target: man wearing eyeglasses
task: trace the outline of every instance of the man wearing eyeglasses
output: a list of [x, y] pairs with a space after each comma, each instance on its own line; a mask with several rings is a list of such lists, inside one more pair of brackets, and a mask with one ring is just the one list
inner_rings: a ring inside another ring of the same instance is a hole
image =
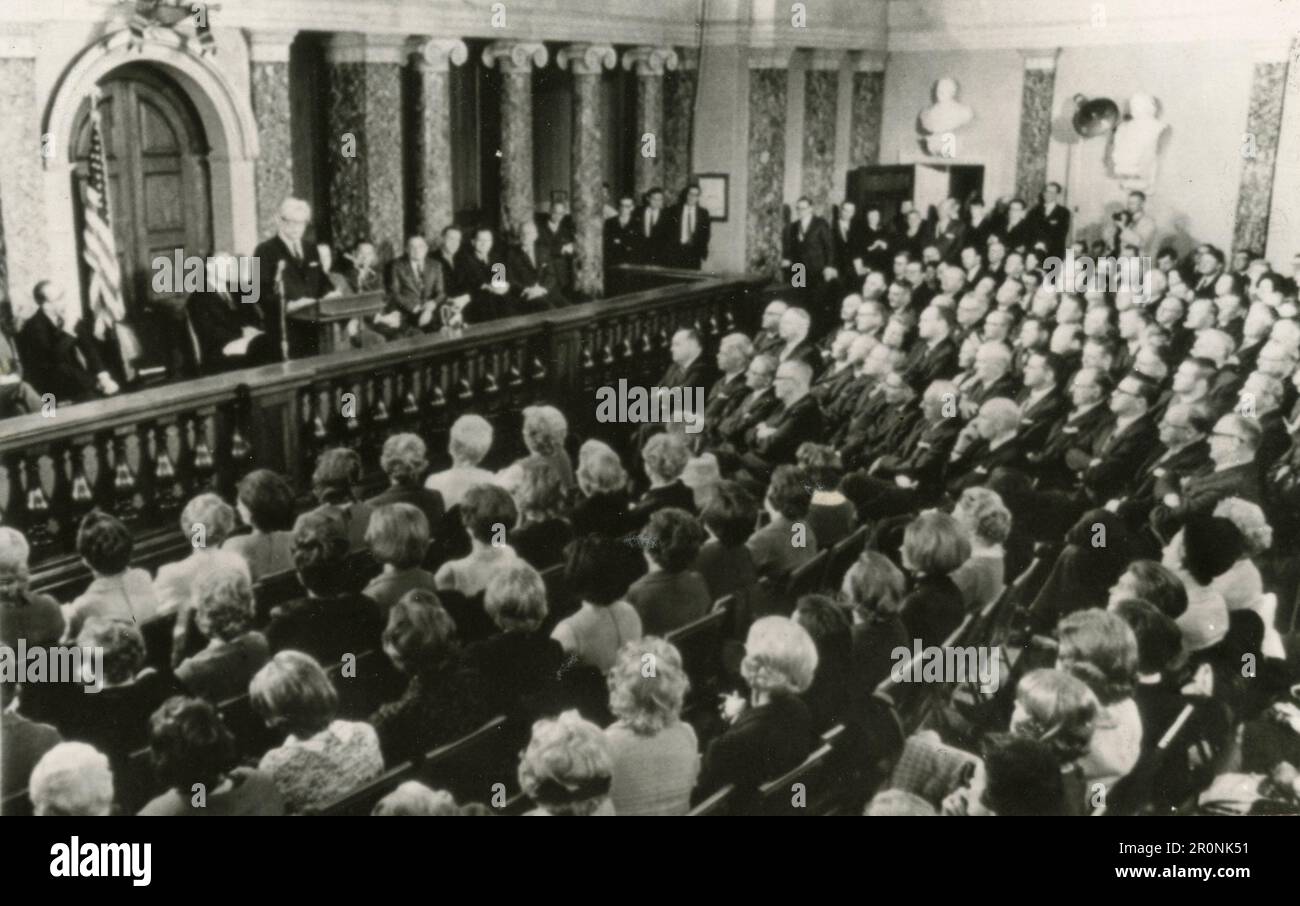
[[1132, 486], [1139, 467], [1157, 441], [1157, 428], [1149, 412], [1159, 396], [1159, 386], [1138, 374], [1129, 374], [1122, 379], [1110, 396], [1108, 405], [1115, 419], [1098, 434], [1092, 449], [1092, 457], [1082, 474], [1083, 484], [1094, 501], [1103, 501], [1125, 494]]
[[1067, 466], [1066, 455], [1074, 451], [1077, 456], [1086, 457], [1098, 434], [1105, 428], [1112, 415], [1104, 404], [1113, 388], [1109, 376], [1094, 368], [1081, 368], [1075, 375], [1070, 384], [1071, 409], [1064, 419], [1056, 424], [1048, 434], [1040, 451], [1028, 453], [1028, 459], [1038, 478], [1040, 489], [1072, 489], [1076, 483], [1075, 470]]
[[1133, 527], [1144, 525], [1152, 509], [1165, 495], [1177, 492], [1183, 479], [1202, 472], [1210, 467], [1208, 436], [1213, 424], [1207, 405], [1201, 404], [1172, 404], [1166, 411], [1159, 424], [1159, 444], [1139, 468], [1133, 490], [1125, 497], [1110, 500], [1105, 508], [1117, 513]]
[[1211, 513], [1218, 502], [1229, 497], [1238, 497], [1258, 504], [1262, 499], [1261, 478], [1256, 456], [1261, 441], [1261, 431], [1256, 420], [1233, 413], [1221, 417], [1215, 424], [1209, 436], [1209, 453], [1213, 468], [1209, 472], [1185, 478], [1179, 491], [1166, 494], [1161, 505], [1152, 510], [1151, 525], [1162, 539], [1169, 539], [1189, 514], [1196, 513]]

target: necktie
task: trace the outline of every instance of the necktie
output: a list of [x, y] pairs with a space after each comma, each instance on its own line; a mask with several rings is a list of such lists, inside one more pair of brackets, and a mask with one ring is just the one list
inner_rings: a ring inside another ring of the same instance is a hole
[[414, 261], [412, 265], [417, 284], [420, 283], [422, 276], [422, 266], [418, 261]]
[[688, 241], [692, 235], [693, 237], [694, 227], [694, 209], [688, 207], [687, 230], [686, 237]]

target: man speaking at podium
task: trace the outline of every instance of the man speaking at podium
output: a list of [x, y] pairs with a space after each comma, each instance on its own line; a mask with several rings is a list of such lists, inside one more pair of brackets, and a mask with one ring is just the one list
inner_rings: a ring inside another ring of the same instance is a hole
[[315, 305], [320, 299], [338, 294], [321, 265], [315, 245], [304, 241], [305, 232], [311, 221], [311, 207], [305, 200], [289, 197], [281, 203], [277, 216], [278, 234], [258, 244], [254, 254], [259, 260], [261, 287], [259, 305], [276, 357], [284, 357], [285, 327], [287, 323], [288, 357], [297, 358], [316, 354], [318, 341], [314, 326], [290, 320], [287, 316]]

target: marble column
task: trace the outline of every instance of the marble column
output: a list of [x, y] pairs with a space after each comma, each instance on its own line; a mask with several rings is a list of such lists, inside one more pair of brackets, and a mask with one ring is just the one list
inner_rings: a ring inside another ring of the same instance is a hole
[[784, 224], [785, 132], [790, 52], [786, 50], [751, 51], [749, 59], [748, 142], [747, 172], [748, 176], [746, 239], [746, 265], [748, 270], [775, 275], [779, 267], [782, 231]]
[[532, 68], [545, 66], [548, 60], [548, 51], [542, 43], [501, 41], [492, 43], [483, 52], [484, 65], [497, 67], [502, 76], [501, 111], [501, 222], [503, 230], [513, 234], [518, 230], [520, 223], [533, 216], [536, 205], [533, 162], [532, 103]]
[[617, 62], [617, 54], [611, 45], [576, 44], [562, 49], [556, 57], [560, 68], [570, 68], [573, 75], [573, 115], [571, 209], [576, 231], [575, 287], [580, 294], [594, 298], [603, 295], [603, 207], [601, 194], [604, 172], [604, 135], [606, 131], [601, 91], [602, 70], [613, 68]]
[[807, 69], [805, 73], [801, 194], [806, 195], [830, 217], [833, 198], [840, 53], [816, 51], [809, 55]]
[[636, 191], [638, 195], [655, 186], [663, 186], [663, 169], [662, 164], [665, 140], [664, 127], [663, 83], [665, 71], [675, 69], [678, 63], [677, 53], [673, 48], [641, 46], [624, 53], [622, 62], [625, 69], [635, 70], [637, 77], [636, 130], [638, 144], [634, 175]]
[[1059, 49], [1043, 50], [1021, 50], [1024, 62], [1022, 95], [1016, 170], [1016, 194], [1029, 206], [1036, 204], [1045, 184], [1051, 135], [1056, 66]]
[[406, 43], [405, 37], [336, 33], [330, 42], [327, 58], [331, 69], [329, 109], [328, 159], [330, 166], [333, 244], [340, 249], [352, 247], [363, 238], [374, 242], [382, 260], [400, 252], [404, 243], [404, 225], [401, 110], [401, 71]]
[[291, 31], [253, 31], [248, 34], [250, 62], [250, 97], [258, 132], [260, 152], [254, 167], [258, 236], [268, 236], [276, 233], [276, 214], [282, 200], [294, 194], [294, 188], [289, 64], [291, 44], [297, 32]]
[[662, 179], [669, 196], [673, 197], [688, 183], [694, 172], [692, 161], [692, 128], [695, 100], [698, 89], [698, 52], [694, 49], [687, 49], [679, 54], [678, 67], [664, 73], [664, 107], [662, 158]]
[[1251, 250], [1264, 254], [1267, 243], [1271, 207], [1274, 202], [1274, 184], [1287, 84], [1288, 62], [1288, 47], [1284, 41], [1269, 47], [1258, 48], [1254, 65], [1245, 134], [1242, 144], [1242, 164], [1233, 235], [1233, 250]]
[[878, 164], [883, 120], [883, 98], [886, 58], [882, 52], [862, 52], [855, 55], [852, 89], [849, 164], [850, 168]]
[[0, 211], [0, 233], [3, 237], [6, 279], [17, 314], [26, 315], [33, 305], [30, 290], [42, 277], [59, 277], [70, 290], [69, 299], [76, 299], [77, 272], [75, 262], [51, 262], [48, 245], [42, 158], [43, 148], [48, 148], [53, 157], [67, 162], [69, 149], [43, 146], [36, 92], [36, 47], [31, 29], [12, 25], [0, 32], [0, 124], [0, 191], [3, 207]]
[[454, 209], [452, 190], [452, 160], [449, 74], [451, 66], [464, 64], [468, 58], [468, 49], [463, 41], [453, 38], [419, 38], [412, 42], [411, 56], [419, 76], [420, 89], [415, 100], [417, 129], [414, 139], [415, 160], [413, 166], [415, 189], [413, 202], [416, 206], [413, 219], [433, 247], [443, 229], [453, 221]]

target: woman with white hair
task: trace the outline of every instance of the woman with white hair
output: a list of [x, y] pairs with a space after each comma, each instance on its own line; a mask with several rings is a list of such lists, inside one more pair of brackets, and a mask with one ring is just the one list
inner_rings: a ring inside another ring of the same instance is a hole
[[[561, 411], [553, 406], [527, 406], [523, 411], [522, 437], [528, 453], [545, 458], [553, 464], [560, 478], [561, 485], [566, 495], [576, 487], [573, 465], [565, 448], [568, 432], [567, 420]], [[495, 481], [510, 490], [519, 482], [518, 473], [527, 457], [523, 457], [497, 474]]]
[[441, 494], [422, 485], [428, 465], [426, 444], [419, 436], [409, 433], [400, 433], [388, 437], [384, 443], [381, 455], [381, 467], [390, 482], [388, 489], [365, 502], [371, 511], [381, 506], [399, 503], [409, 504], [419, 509], [426, 517], [430, 531], [436, 533], [440, 527], [445, 510], [444, 500]]
[[683, 435], [660, 433], [652, 436], [643, 447], [642, 454], [645, 474], [651, 484], [633, 507], [630, 517], [637, 528], [643, 526], [654, 512], [669, 507], [676, 507], [692, 514], [696, 512], [694, 494], [681, 479], [691, 455]]
[[811, 715], [800, 696], [812, 683], [819, 659], [815, 644], [806, 629], [787, 617], [771, 616], [756, 620], [749, 629], [740, 673], [751, 689], [747, 701], [734, 694], [723, 703], [723, 716], [731, 725], [708, 746], [697, 796], [705, 796], [728, 784], [735, 784], [741, 795], [752, 794], [759, 785], [797, 766], [818, 745]]
[[587, 441], [579, 453], [579, 464], [576, 475], [580, 496], [567, 515], [576, 537], [597, 533], [612, 537], [621, 537], [630, 533], [634, 528], [629, 515], [628, 475], [616, 453], [606, 445], [598, 441]]
[[604, 731], [613, 761], [612, 801], [618, 815], [683, 815], [689, 810], [691, 793], [698, 777], [700, 762], [697, 737], [691, 725], [681, 720], [681, 708], [690, 684], [677, 648], [663, 639], [651, 636], [624, 645], [608, 675], [610, 712], [618, 719]]
[[196, 627], [207, 640], [207, 646], [181, 663], [175, 670], [176, 678], [192, 693], [217, 704], [246, 693], [249, 681], [270, 658], [269, 643], [262, 633], [252, 629], [253, 613], [252, 585], [246, 572], [229, 564], [215, 567], [199, 578], [195, 588]]
[[190, 500], [182, 510], [179, 521], [180, 529], [192, 551], [185, 559], [160, 566], [154, 581], [154, 590], [159, 614], [176, 613], [172, 652], [172, 665], [178, 664], [188, 652], [193, 637], [193, 587], [198, 577], [222, 560], [239, 560], [247, 571], [247, 563], [235, 553], [221, 551], [222, 544], [232, 533], [236, 524], [236, 511], [215, 493], [203, 493]]
[[518, 774], [522, 791], [539, 806], [526, 814], [532, 816], [611, 816], [616, 815], [610, 795], [613, 767], [609, 744], [600, 728], [581, 717], [576, 710], [561, 712], [557, 718], [539, 720], [533, 726], [531, 739], [519, 763]]
[[42, 757], [33, 770], [28, 785], [30, 799], [36, 816], [107, 816], [112, 812], [114, 793], [113, 777], [107, 757], [88, 744], [80, 742], [64, 742], [53, 747]]
[[470, 414], [461, 416], [451, 425], [447, 451], [453, 460], [450, 468], [430, 475], [425, 483], [426, 489], [439, 493], [448, 509], [458, 506], [469, 488], [475, 485], [492, 483], [495, 479], [493, 473], [479, 466], [491, 449], [494, 435], [491, 423], [481, 416]]
[[0, 643], [14, 648], [21, 638], [31, 647], [56, 645], [64, 632], [65, 621], [59, 603], [49, 596], [30, 591], [28, 562], [30, 549], [22, 533], [10, 527], [0, 526]]

